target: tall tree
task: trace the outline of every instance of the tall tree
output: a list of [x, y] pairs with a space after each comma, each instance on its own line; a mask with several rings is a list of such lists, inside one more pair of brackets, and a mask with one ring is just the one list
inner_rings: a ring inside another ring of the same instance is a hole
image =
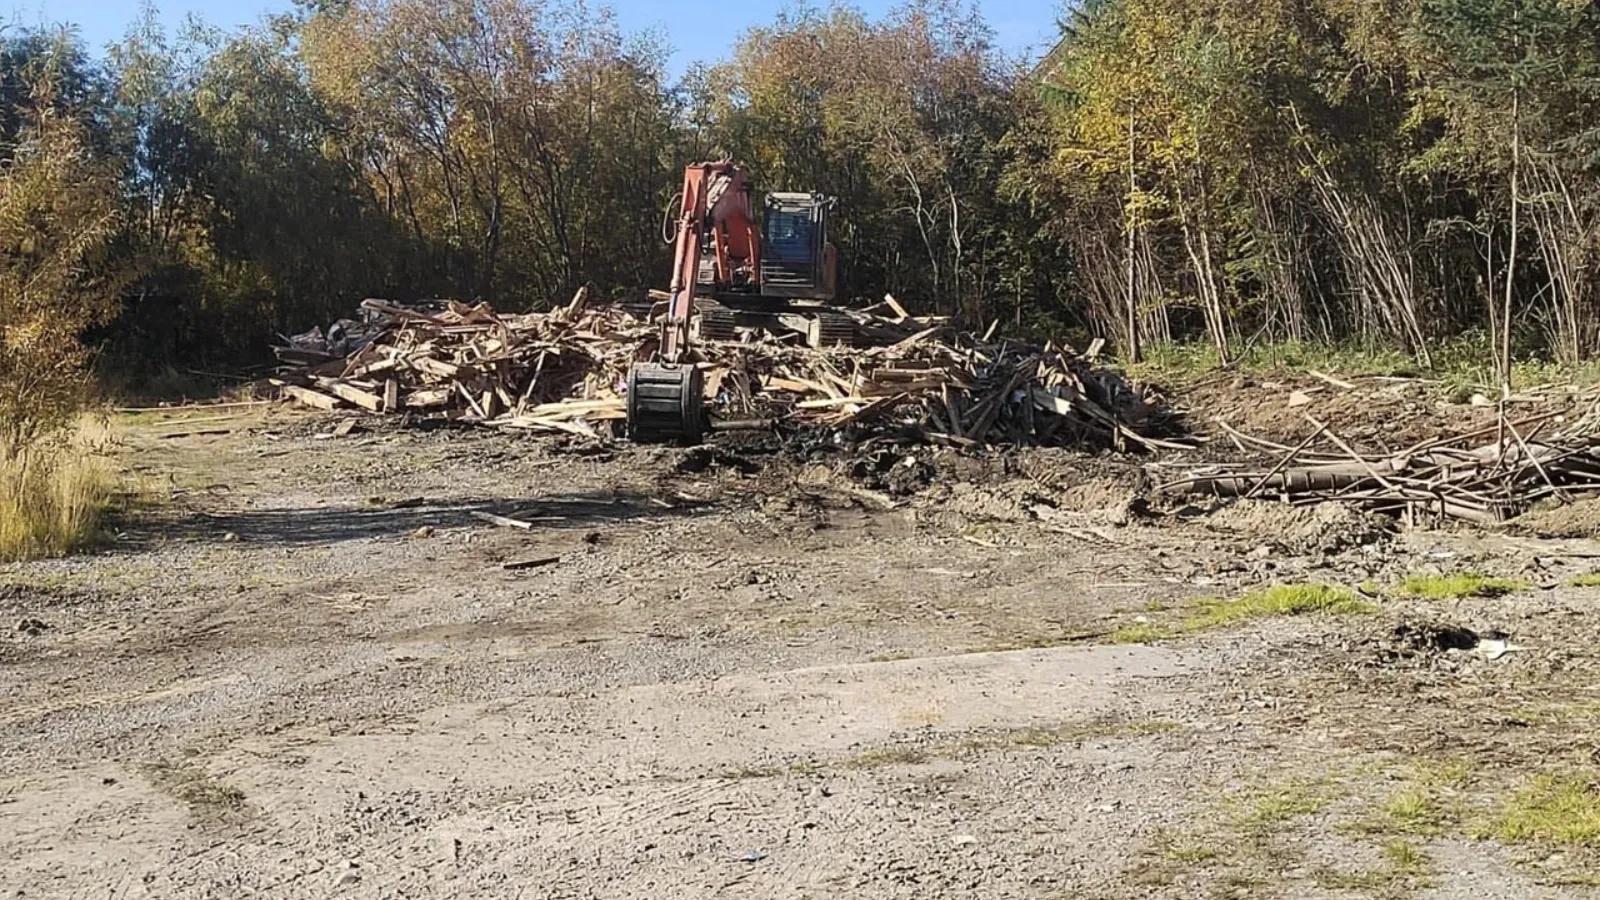
[[81, 339], [84, 331], [112, 316], [124, 274], [110, 247], [118, 227], [117, 173], [94, 149], [89, 127], [64, 86], [70, 85], [74, 46], [59, 37], [57, 43], [31, 55], [19, 74], [28, 91], [14, 99], [17, 130], [0, 144], [0, 351], [0, 445], [9, 459], [43, 436], [73, 421], [90, 394], [89, 351]]
[[1532, 304], [1517, 302], [1527, 263], [1525, 228], [1529, 205], [1538, 206], [1537, 229], [1555, 320], [1553, 330], [1558, 352], [1572, 359], [1590, 351], [1594, 337], [1592, 282], [1587, 276], [1588, 262], [1571, 258], [1596, 239], [1594, 215], [1578, 213], [1573, 179], [1588, 180], [1593, 170], [1570, 166], [1563, 157], [1571, 141], [1594, 129], [1600, 58], [1596, 54], [1600, 17], [1593, 4], [1558, 0], [1423, 0], [1415, 36], [1419, 54], [1448, 131], [1436, 154], [1474, 174], [1482, 216], [1504, 217], [1502, 226], [1481, 221], [1491, 278], [1499, 270], [1498, 303], [1490, 306], [1490, 325], [1497, 338], [1496, 366], [1508, 391], [1515, 316]]

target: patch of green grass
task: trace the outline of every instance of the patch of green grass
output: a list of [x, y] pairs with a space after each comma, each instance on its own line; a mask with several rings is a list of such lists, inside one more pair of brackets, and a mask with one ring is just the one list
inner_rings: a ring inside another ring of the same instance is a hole
[[[1282, 882], [1253, 880], [1263, 874], [1308, 869], [1317, 886], [1324, 891], [1342, 891], [1379, 900], [1402, 900], [1437, 885], [1438, 879], [1426, 850], [1427, 835], [1447, 833], [1458, 820], [1448, 790], [1467, 783], [1471, 768], [1452, 760], [1399, 760], [1369, 756], [1338, 761], [1329, 769], [1314, 775], [1281, 772], [1268, 774], [1224, 798], [1218, 815], [1209, 816], [1206, 831], [1186, 834], [1157, 830], [1139, 871], [1173, 884], [1181, 873], [1203, 864], [1207, 880], [1206, 896], [1277, 896], [1287, 893]], [[1318, 867], [1306, 849], [1321, 845], [1309, 839], [1331, 827], [1359, 841], [1366, 862]], [[1376, 778], [1394, 778], [1396, 761], [1406, 766], [1405, 779], [1379, 810], [1367, 798]], [[1350, 812], [1363, 807], [1373, 812], [1372, 828], [1342, 824]]]
[[1399, 833], [1428, 835], [1441, 833], [1445, 816], [1437, 798], [1427, 791], [1415, 788], [1408, 788], [1395, 793], [1385, 802], [1382, 812], [1390, 831]]
[[1313, 877], [1317, 885], [1326, 890], [1359, 892], [1369, 894], [1383, 894], [1393, 882], [1393, 876], [1385, 869], [1369, 870], [1352, 872], [1323, 867], [1314, 872]]
[[718, 777], [727, 780], [743, 780], [776, 777], [783, 774], [787, 770], [783, 767], [774, 765], [767, 765], [763, 766], [737, 766], [724, 769], [718, 773]]
[[1317, 870], [1314, 877], [1320, 887], [1331, 890], [1355, 891], [1381, 898], [1398, 898], [1408, 895], [1417, 888], [1434, 886], [1431, 876], [1432, 862], [1425, 853], [1405, 840], [1393, 840], [1379, 848], [1385, 864], [1380, 868], [1355, 872], [1336, 870], [1325, 867]]
[[1422, 874], [1428, 869], [1430, 862], [1426, 854], [1408, 842], [1396, 839], [1385, 844], [1382, 850], [1383, 855], [1397, 873], [1409, 875]]
[[[1253, 374], [1314, 369], [1344, 376], [1414, 374], [1420, 370], [1415, 358], [1401, 350], [1355, 345], [1338, 345], [1315, 343], [1282, 342], [1253, 344], [1232, 360], [1232, 368], [1242, 373]], [[1146, 362], [1129, 368], [1136, 377], [1198, 375], [1221, 368], [1214, 347], [1203, 343], [1173, 343], [1146, 348]]]
[[1165, 851], [1167, 857], [1176, 862], [1193, 865], [1211, 861], [1219, 855], [1215, 848], [1202, 844], [1184, 844], [1172, 847]]
[[1191, 835], [1175, 834], [1165, 829], [1157, 827], [1152, 838], [1153, 849], [1163, 860], [1190, 866], [1206, 863], [1219, 858], [1222, 854], [1215, 846]]
[[1414, 765], [1415, 780], [1420, 785], [1431, 790], [1464, 790], [1471, 783], [1473, 775], [1473, 764], [1466, 759], [1442, 759], [1420, 760]]
[[153, 783], [187, 805], [194, 814], [201, 816], [215, 816], [238, 811], [244, 807], [246, 796], [240, 789], [216, 780], [195, 763], [189, 762], [172, 763], [163, 761], [146, 766], [145, 773]]
[[1170, 627], [1149, 623], [1135, 623], [1117, 628], [1110, 636], [1110, 640], [1116, 644], [1143, 644], [1152, 643], [1175, 636], [1175, 632]]
[[1600, 587], [1600, 573], [1588, 573], [1576, 576], [1568, 580], [1568, 585], [1575, 588], [1581, 588]]
[[868, 770], [896, 764], [913, 765], [925, 763], [931, 758], [928, 749], [920, 746], [887, 746], [867, 749], [852, 756], [843, 761], [843, 767], [855, 770]]
[[1223, 896], [1245, 897], [1254, 896], [1268, 885], [1267, 880], [1259, 875], [1247, 872], [1236, 871], [1227, 873], [1221, 880], [1220, 886]]
[[1477, 573], [1468, 572], [1442, 576], [1428, 575], [1415, 575], [1406, 577], [1401, 584], [1401, 591], [1410, 596], [1424, 599], [1439, 600], [1483, 598], [1495, 598], [1526, 589], [1526, 582], [1516, 580], [1492, 577]]
[[1172, 721], [1148, 721], [1091, 723], [1086, 725], [1070, 725], [1053, 728], [1034, 728], [1005, 732], [988, 741], [979, 741], [986, 746], [1008, 745], [1044, 747], [1100, 739], [1125, 738], [1153, 735], [1179, 730], [1182, 726]]
[[1504, 800], [1484, 834], [1505, 843], [1529, 843], [1600, 848], [1600, 786], [1592, 773], [1575, 773], [1563, 775], [1543, 775]]
[[1315, 814], [1327, 806], [1328, 799], [1314, 794], [1293, 792], [1271, 794], [1261, 798], [1252, 807], [1248, 819], [1251, 824], [1261, 825], [1282, 823], [1301, 816]]
[[1184, 624], [1187, 630], [1215, 627], [1269, 617], [1302, 615], [1311, 613], [1356, 614], [1373, 612], [1375, 608], [1370, 604], [1360, 600], [1348, 589], [1318, 584], [1277, 585], [1248, 593], [1233, 601], [1199, 601], [1197, 613]]
[[1459, 823], [1462, 817], [1459, 794], [1470, 783], [1472, 772], [1471, 764], [1460, 760], [1415, 760], [1403, 784], [1389, 795], [1380, 806], [1360, 819], [1342, 826], [1341, 830], [1371, 836], [1442, 835]]
[[1298, 779], [1283, 783], [1261, 786], [1234, 800], [1234, 824], [1249, 831], [1261, 832], [1282, 825], [1300, 817], [1319, 813], [1344, 793], [1332, 779], [1327, 777], [1315, 779]]
[[1528, 360], [1514, 363], [1512, 367], [1513, 390], [1521, 390], [1542, 385], [1560, 383], [1583, 387], [1591, 386], [1600, 380], [1600, 364], [1592, 360], [1577, 364], [1559, 363], [1537, 360]]
[[1358, 597], [1348, 589], [1320, 584], [1302, 583], [1276, 585], [1247, 593], [1233, 600], [1203, 599], [1190, 602], [1188, 616], [1179, 622], [1130, 622], [1111, 632], [1108, 639], [1114, 644], [1148, 644], [1198, 631], [1266, 618], [1315, 614], [1362, 614], [1374, 612], [1376, 607]]
[[1547, 701], [1516, 708], [1512, 714], [1512, 718], [1531, 725], [1556, 726], [1575, 726], [1590, 727], [1600, 716], [1600, 703], [1593, 701], [1567, 702], [1558, 701]]

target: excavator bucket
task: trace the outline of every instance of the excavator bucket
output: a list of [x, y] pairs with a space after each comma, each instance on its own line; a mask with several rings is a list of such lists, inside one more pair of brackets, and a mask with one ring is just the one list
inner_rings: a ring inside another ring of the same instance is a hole
[[695, 364], [636, 363], [629, 372], [626, 410], [629, 435], [632, 440], [642, 443], [672, 443], [695, 444], [702, 440], [708, 428], [704, 390], [704, 374]]

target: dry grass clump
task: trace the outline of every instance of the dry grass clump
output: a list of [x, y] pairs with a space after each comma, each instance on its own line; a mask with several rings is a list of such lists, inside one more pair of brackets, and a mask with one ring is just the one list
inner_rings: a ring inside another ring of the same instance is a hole
[[102, 452], [107, 439], [102, 429], [86, 425], [70, 437], [41, 440], [19, 447], [0, 444], [0, 563], [63, 555], [92, 544], [101, 533], [102, 523], [116, 496], [116, 473]]

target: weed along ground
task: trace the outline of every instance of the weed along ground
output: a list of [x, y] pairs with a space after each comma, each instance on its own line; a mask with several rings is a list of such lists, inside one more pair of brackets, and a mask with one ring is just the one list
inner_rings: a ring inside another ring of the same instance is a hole
[[103, 536], [104, 515], [118, 503], [119, 487], [114, 476], [114, 466], [107, 460], [110, 436], [99, 424], [86, 422], [73, 432], [17, 450], [0, 447], [0, 563], [41, 556], [56, 556], [90, 546]]
[[112, 463], [143, 490], [137, 516], [114, 512], [92, 552], [0, 567], [0, 673], [7, 702], [0, 714], [0, 882], [34, 897], [122, 896], [609, 897], [1585, 898], [1600, 892], [1600, 617], [1595, 616], [1595, 542], [1546, 512], [1503, 528], [1412, 526], [1346, 507], [1156, 495], [1138, 464], [1053, 449], [979, 455], [921, 447], [901, 451], [922, 474], [910, 489], [892, 491], [849, 455], [796, 456], [728, 441], [697, 450], [532, 439], [485, 430], [405, 430], [389, 420], [256, 405], [217, 411], [117, 416]]

